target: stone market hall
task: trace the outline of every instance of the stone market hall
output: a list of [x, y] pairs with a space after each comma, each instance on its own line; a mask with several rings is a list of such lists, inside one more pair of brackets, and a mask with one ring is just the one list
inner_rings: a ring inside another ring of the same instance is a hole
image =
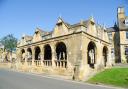
[[[51, 74], [59, 75], [63, 75], [71, 78], [80, 80], [84, 80], [95, 73], [104, 69], [105, 68], [109, 68], [117, 62], [121, 62], [122, 59], [117, 56], [114, 55], [118, 55], [123, 53], [120, 51], [116, 51], [116, 49], [122, 50], [122, 46], [123, 44], [120, 45], [121, 49], [118, 46], [119, 42], [123, 42], [124, 39], [120, 39], [120, 41], [115, 40], [116, 37], [118, 37], [119, 33], [122, 32], [125, 34], [127, 28], [124, 30], [119, 31], [115, 30], [121, 27], [118, 25], [121, 20], [119, 20], [119, 14], [123, 12], [122, 11], [123, 7], [119, 7], [118, 10], [118, 20], [116, 26], [117, 27], [106, 28], [106, 27], [96, 23], [96, 22], [93, 17], [90, 17], [90, 18], [86, 20], [82, 20], [75, 24], [70, 24], [64, 21], [63, 19], [59, 17], [53, 30], [54, 31], [48, 32], [39, 28], [36, 28], [33, 36], [25, 35], [22, 36], [17, 45], [17, 68], [20, 70], [28, 71], [33, 72], [41, 72]], [[125, 21], [126, 17], [122, 20]], [[125, 46], [127, 46], [126, 43]]]

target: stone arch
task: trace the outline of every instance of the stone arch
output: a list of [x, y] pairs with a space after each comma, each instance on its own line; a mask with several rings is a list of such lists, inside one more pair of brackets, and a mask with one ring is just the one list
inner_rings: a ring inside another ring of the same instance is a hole
[[23, 48], [21, 51], [21, 60], [25, 60], [25, 50]]
[[27, 58], [28, 60], [32, 60], [32, 49], [31, 48], [27, 48]]
[[61, 67], [66, 68], [67, 66], [67, 48], [65, 43], [63, 42], [59, 42], [57, 43], [56, 44], [56, 57], [57, 61], [56, 59], [55, 63], [57, 67]]
[[50, 45], [48, 44], [47, 43], [44, 47], [44, 60], [51, 60], [52, 58], [52, 50]]
[[41, 60], [41, 50], [39, 46], [36, 46], [35, 49], [35, 60]]
[[96, 63], [96, 53], [97, 49], [96, 51], [96, 46], [94, 42], [92, 41], [90, 41], [87, 48], [87, 57], [88, 63], [91, 68], [94, 68], [94, 64]]
[[106, 68], [107, 62], [108, 58], [107, 60], [108, 53], [108, 49], [107, 46], [104, 46], [103, 49], [103, 53], [102, 51], [103, 55], [104, 65]]
[[67, 60], [67, 48], [65, 43], [63, 42], [58, 42], [56, 45], [56, 52], [57, 60]]

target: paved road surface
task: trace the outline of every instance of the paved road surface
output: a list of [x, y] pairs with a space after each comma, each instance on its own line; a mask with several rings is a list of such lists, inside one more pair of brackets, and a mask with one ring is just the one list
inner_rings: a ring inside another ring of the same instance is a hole
[[45, 77], [36, 75], [29, 74], [27, 73], [23, 73], [11, 71], [10, 70], [0, 69], [0, 89], [112, 89], [112, 88], [100, 86], [97, 86], [88, 84], [73, 82], [65, 80], [50, 78]]

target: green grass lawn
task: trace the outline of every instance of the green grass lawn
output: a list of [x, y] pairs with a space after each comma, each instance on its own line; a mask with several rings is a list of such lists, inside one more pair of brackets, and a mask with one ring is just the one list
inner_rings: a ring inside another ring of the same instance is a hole
[[110, 85], [118, 86], [123, 87], [127, 87], [128, 89], [128, 68], [113, 68], [111, 69], [106, 69], [106, 70], [95, 75], [95, 76], [88, 80], [88, 82], [93, 83], [100, 83]]

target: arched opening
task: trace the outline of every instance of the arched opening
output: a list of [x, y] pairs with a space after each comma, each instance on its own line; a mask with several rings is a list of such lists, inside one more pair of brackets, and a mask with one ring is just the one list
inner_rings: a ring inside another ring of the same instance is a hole
[[63, 42], [59, 42], [58, 44], [57, 42], [56, 49], [56, 55], [57, 57], [56, 66], [63, 67], [65, 67], [66, 69], [67, 65], [67, 51], [66, 46]]
[[61, 42], [57, 44], [56, 47], [56, 55], [57, 53], [56, 57], [57, 55], [57, 60], [67, 60], [67, 56], [66, 45], [62, 42]]
[[88, 59], [88, 63], [91, 68], [94, 68], [94, 65], [96, 61], [96, 47], [95, 43], [91, 41], [88, 45], [88, 54], [87, 52], [88, 56], [87, 54]]
[[48, 44], [44, 46], [44, 60], [51, 60], [52, 59], [52, 55], [51, 48], [49, 44]]
[[41, 60], [41, 58], [40, 51], [41, 53], [40, 47], [37, 46], [35, 49], [35, 60]]
[[23, 48], [21, 51], [21, 60], [25, 60], [25, 50]]
[[27, 51], [27, 56], [28, 60], [32, 60], [32, 52], [31, 48], [28, 48]]
[[44, 58], [43, 62], [45, 66], [52, 66], [52, 52], [51, 48], [49, 44], [48, 44], [44, 46]]
[[105, 45], [103, 48], [103, 54], [104, 66], [106, 66], [108, 53], [108, 49]]
[[25, 62], [25, 50], [23, 48], [21, 51], [21, 57], [20, 55], [21, 59], [20, 61], [23, 66]]

